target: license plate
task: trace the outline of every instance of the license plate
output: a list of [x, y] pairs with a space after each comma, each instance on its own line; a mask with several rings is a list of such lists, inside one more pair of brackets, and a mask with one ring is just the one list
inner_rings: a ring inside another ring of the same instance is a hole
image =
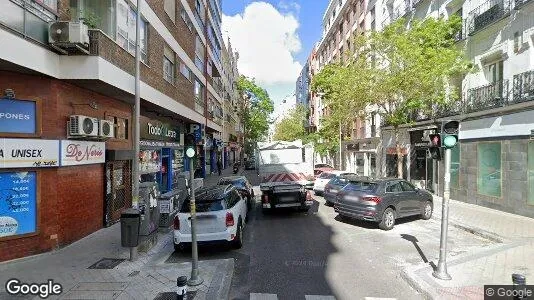
[[279, 204], [275, 206], [277, 207], [298, 207], [302, 205], [299, 203], [289, 203], [287, 204]]
[[294, 197], [280, 197], [279, 200], [281, 202], [289, 202], [294, 201], [297, 199]]

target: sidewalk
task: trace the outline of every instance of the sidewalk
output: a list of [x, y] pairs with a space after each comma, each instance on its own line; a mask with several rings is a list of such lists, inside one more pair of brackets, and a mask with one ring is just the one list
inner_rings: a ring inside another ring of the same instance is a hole
[[[134, 262], [129, 261], [129, 249], [121, 247], [120, 240], [120, 224], [116, 224], [110, 227], [102, 229], [66, 247], [59, 250], [17, 260], [0, 263], [0, 299], [11, 299], [16, 297], [7, 294], [5, 283], [12, 278], [16, 278], [25, 283], [46, 283], [48, 279], [61, 284], [63, 292], [58, 296], [53, 296], [47, 299], [153, 299], [161, 297], [160, 293], [171, 292], [176, 292], [176, 279], [180, 276], [190, 277], [191, 263], [166, 263], [165, 261], [174, 251], [171, 234], [159, 234], [157, 244], [146, 253], [139, 253], [138, 259]], [[227, 299], [235, 262], [231, 259], [199, 261], [199, 273], [204, 280], [203, 284], [195, 288], [188, 288], [188, 291], [196, 290], [196, 294], [193, 299]], [[118, 259], [119, 265], [107, 269], [98, 269], [88, 268], [105, 258]], [[41, 299], [37, 297], [28, 296], [23, 299]]]
[[[449, 281], [438, 280], [432, 276], [432, 268], [429, 264], [425, 264], [404, 268], [401, 275], [417, 290], [430, 299], [484, 299], [483, 285], [512, 285], [511, 273], [519, 273], [525, 275], [527, 279], [527, 284], [534, 282], [534, 219], [507, 213], [479, 206], [451, 200], [449, 210], [449, 226], [453, 226], [486, 238], [494, 242], [492, 246], [455, 256], [448, 255], [447, 260], [448, 272], [453, 279]], [[442, 202], [440, 197], [435, 197], [434, 212], [433, 218], [441, 221], [441, 208]], [[454, 241], [454, 236], [448, 235], [449, 245]]]

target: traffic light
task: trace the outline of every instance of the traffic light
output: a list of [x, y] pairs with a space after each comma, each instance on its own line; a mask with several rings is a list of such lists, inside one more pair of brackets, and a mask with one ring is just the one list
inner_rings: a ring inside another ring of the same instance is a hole
[[454, 147], [458, 142], [459, 125], [459, 121], [451, 120], [450, 121], [446, 121], [442, 122], [441, 131], [441, 146], [447, 149], [450, 149]]
[[190, 146], [194, 146], [195, 144], [195, 138], [194, 134], [190, 133], [184, 136], [184, 146], [186, 147]]
[[441, 148], [440, 150], [441, 144], [441, 135], [438, 133], [434, 134], [430, 134], [429, 137], [430, 142], [429, 146], [429, 150], [430, 158], [438, 160], [441, 160]]

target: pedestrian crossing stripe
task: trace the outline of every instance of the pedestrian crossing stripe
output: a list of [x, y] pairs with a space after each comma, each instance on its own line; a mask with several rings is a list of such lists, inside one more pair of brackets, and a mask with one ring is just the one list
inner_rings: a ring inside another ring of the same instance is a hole
[[[250, 296], [250, 300], [278, 300], [278, 298], [277, 294], [259, 293], [251, 293]], [[325, 295], [305, 295], [305, 300], [335, 300], [337, 299], [333, 296]], [[370, 297], [366, 297], [363, 299], [368, 300], [396, 300], [396, 298], [390, 298]]]

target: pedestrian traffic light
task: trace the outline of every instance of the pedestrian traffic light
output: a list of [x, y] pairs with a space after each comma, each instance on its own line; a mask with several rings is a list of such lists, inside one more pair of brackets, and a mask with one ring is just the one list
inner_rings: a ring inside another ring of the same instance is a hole
[[186, 147], [190, 146], [194, 146], [195, 144], [195, 138], [194, 134], [190, 133], [184, 136], [184, 144]]
[[429, 137], [430, 143], [429, 147], [441, 147], [441, 135], [438, 133], [434, 134], [429, 134]]
[[442, 122], [441, 131], [441, 141], [442, 147], [449, 149], [453, 148], [457, 143], [458, 141], [459, 125], [459, 121], [453, 120], [449, 120], [451, 121], [446, 121]]

